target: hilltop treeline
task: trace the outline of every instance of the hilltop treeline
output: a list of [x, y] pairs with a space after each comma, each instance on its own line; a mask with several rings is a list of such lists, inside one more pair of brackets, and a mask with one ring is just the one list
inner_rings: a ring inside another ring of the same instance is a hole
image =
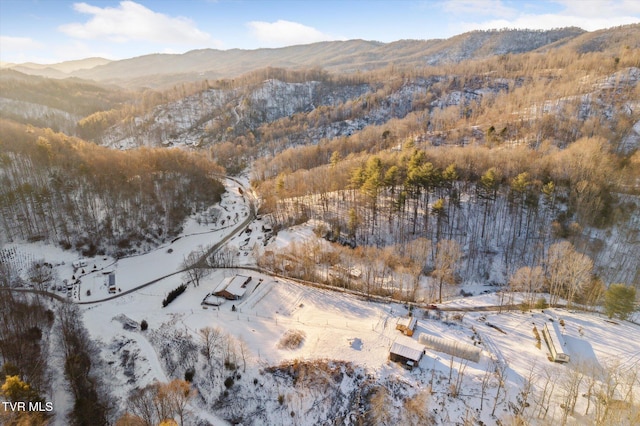
[[426, 237], [434, 248], [441, 239], [456, 240], [465, 250], [465, 266], [463, 276], [489, 278], [492, 263], [499, 262], [499, 269], [512, 273], [521, 266], [533, 265], [545, 256], [549, 245], [562, 239], [572, 239], [583, 251], [594, 249], [582, 235], [585, 227], [607, 228], [615, 224], [623, 227], [638, 208], [637, 204], [620, 195], [622, 177], [640, 164], [640, 158], [627, 162], [608, 152], [605, 140], [585, 138], [575, 142], [565, 149], [539, 152], [524, 147], [501, 151], [484, 147], [435, 147], [418, 150], [410, 144], [400, 151], [387, 151], [372, 155], [351, 156], [344, 159], [335, 151], [326, 165], [282, 174], [258, 186], [265, 199], [263, 209], [272, 213], [280, 227], [314, 218], [325, 221], [336, 238], [342, 235], [354, 243], [382, 247], [392, 244], [403, 246], [417, 238]]
[[0, 75], [0, 92], [4, 98], [14, 99], [37, 104], [44, 105], [64, 111], [76, 116], [82, 117], [95, 112], [112, 108], [132, 99], [131, 93], [114, 86], [103, 86], [90, 82], [77, 79], [53, 79], [36, 76], [30, 76], [11, 70], [1, 70]]
[[122, 255], [173, 237], [180, 231], [183, 220], [191, 213], [219, 201], [224, 188], [212, 175], [223, 170], [207, 160], [180, 150], [140, 149], [126, 152], [114, 151], [48, 130], [34, 129], [6, 121], [0, 121], [0, 206], [2, 233], [5, 240], [46, 240], [56, 242], [66, 248], [74, 247], [88, 255], [107, 252]]
[[[570, 49], [549, 52], [497, 56], [489, 59], [439, 67], [441, 74], [428, 76], [429, 70], [396, 72], [374, 96], [363, 97], [326, 111], [328, 120], [356, 122], [371, 111], [398, 111], [398, 92], [413, 93], [408, 112], [381, 124], [369, 125], [352, 134], [320, 139], [317, 145], [291, 146], [295, 135], [308, 135], [322, 109], [309, 113], [309, 126], [302, 125], [302, 114], [263, 125], [255, 132], [257, 140], [272, 153], [256, 161], [254, 169], [255, 184], [266, 199], [263, 207], [282, 227], [313, 218], [327, 222], [334, 237], [348, 238], [349, 244], [402, 247], [417, 238], [427, 238], [434, 249], [425, 270], [434, 268], [437, 243], [444, 239], [457, 241], [463, 251], [460, 274], [465, 278], [504, 281], [522, 266], [537, 266], [551, 245], [566, 238], [596, 261], [594, 272], [602, 273], [604, 281], [638, 282], [638, 246], [633, 243], [640, 163], [634, 124], [640, 119], [635, 107], [640, 79], [640, 51], [629, 47], [620, 52], [592, 52], [582, 54]], [[626, 267], [608, 269], [613, 257], [603, 254], [608, 243], [616, 250], [615, 258], [622, 259]], [[616, 228], [612, 236], [599, 230]], [[427, 89], [410, 91], [413, 86]]]

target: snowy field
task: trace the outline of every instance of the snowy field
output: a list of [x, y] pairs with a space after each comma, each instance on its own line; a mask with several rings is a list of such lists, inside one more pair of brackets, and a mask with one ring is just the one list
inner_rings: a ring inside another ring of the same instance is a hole
[[[249, 201], [238, 184], [230, 180], [225, 180], [226, 190], [220, 203], [210, 208], [207, 212], [195, 215], [186, 220], [182, 233], [171, 241], [148, 253], [120, 259], [115, 259], [109, 256], [98, 256], [90, 258], [81, 258], [72, 252], [63, 250], [53, 245], [41, 243], [20, 243], [8, 245], [2, 249], [15, 255], [18, 272], [26, 277], [29, 262], [41, 260], [53, 264], [58, 281], [48, 289], [68, 297], [75, 302], [91, 302], [101, 300], [138, 287], [181, 270], [185, 259], [192, 251], [202, 251], [236, 231], [238, 226], [249, 217], [250, 211]], [[116, 293], [109, 293], [108, 276], [111, 272], [115, 275]], [[72, 263], [83, 261], [86, 266], [76, 268]]]
[[[335, 410], [342, 415], [353, 409], [325, 397], [330, 390], [338, 400], [351, 401], [363, 388], [375, 386], [390, 389], [389, 409], [401, 420], [404, 403], [427, 391], [429, 402], [424, 408], [437, 424], [452, 424], [468, 417], [491, 425], [512, 418], [529, 382], [533, 383], [524, 413], [531, 424], [556, 424], [562, 419], [572, 377], [585, 371], [574, 413], [567, 418], [568, 424], [590, 424], [589, 416], [580, 416], [594, 407], [595, 396], [583, 396], [586, 384], [605, 380], [606, 371], [615, 371], [620, 384], [613, 392], [613, 400], [622, 400], [629, 390], [638, 398], [637, 374], [640, 369], [640, 327], [628, 322], [609, 321], [601, 315], [556, 309], [531, 312], [474, 311], [475, 308], [500, 305], [500, 295], [486, 294], [452, 300], [441, 306], [442, 310], [413, 310], [417, 323], [413, 337], [405, 336], [395, 328], [399, 318], [408, 315], [408, 307], [397, 303], [374, 303], [363, 298], [307, 286], [242, 267], [256, 265], [256, 255], [263, 250], [281, 251], [293, 242], [316, 240], [321, 244], [329, 243], [314, 236], [312, 223], [282, 231], [274, 239], [265, 231], [266, 220], [253, 220], [246, 228], [243, 223], [250, 215], [248, 194], [229, 179], [223, 201], [205, 214], [189, 218], [180, 237], [148, 254], [117, 260], [106, 257], [84, 259], [87, 265], [74, 270], [72, 264], [80, 259], [72, 253], [41, 244], [17, 244], [7, 247], [24, 273], [30, 261], [41, 259], [52, 264], [58, 275], [58, 281], [80, 279], [71, 292], [70, 299], [81, 304], [85, 324], [92, 337], [98, 341], [102, 358], [111, 366], [105, 379], [123, 414], [129, 392], [157, 381], [165, 382], [182, 377], [189, 368], [195, 369], [194, 384], [200, 396], [191, 401], [192, 423], [198, 418], [214, 424], [228, 424], [222, 419], [237, 418], [238, 405], [250, 416], [243, 420], [249, 424], [285, 424], [312, 425], [330, 422]], [[214, 269], [196, 286], [192, 285], [164, 309], [161, 304], [169, 292], [188, 280], [181, 266], [189, 252], [203, 250], [229, 236], [226, 248], [235, 258], [236, 269]], [[337, 390], [326, 384], [316, 390], [300, 389], [286, 378], [291, 367], [278, 366], [307, 364], [321, 366], [318, 370], [337, 368], [343, 372]], [[218, 329], [226, 336], [217, 346], [218, 356], [233, 345], [235, 367], [231, 370], [212, 368], [204, 357], [199, 331], [206, 327]], [[551, 363], [545, 342], [538, 343], [533, 328], [542, 333], [543, 325], [552, 319], [559, 323], [571, 361], [566, 364]], [[481, 349], [479, 362], [468, 361], [418, 345], [420, 334], [467, 344]], [[252, 277], [241, 300], [225, 300], [218, 308], [201, 304], [224, 280], [237, 274]], [[425, 354], [411, 372], [388, 358], [392, 343], [409, 341]], [[56, 392], [53, 397], [56, 408], [72, 403], [64, 392]], [[107, 285], [108, 272], [116, 275], [117, 292], [110, 295]], [[300, 337], [300, 342], [292, 347], [282, 343], [292, 334]], [[226, 377], [235, 377], [236, 383], [227, 389], [221, 384]], [[148, 330], [140, 331], [141, 321], [148, 322]], [[55, 424], [65, 425], [64, 417], [58, 416]], [[541, 396], [544, 387], [556, 390]]]
[[[563, 378], [575, 369], [589, 363], [595, 367], [614, 367], [631, 372], [637, 371], [640, 358], [640, 340], [629, 337], [640, 335], [640, 328], [630, 323], [612, 323], [597, 315], [550, 310], [522, 313], [468, 312], [461, 319], [453, 312], [442, 313], [439, 320], [432, 311], [426, 316], [419, 311], [416, 331], [412, 338], [416, 343], [420, 332], [473, 344], [475, 340], [483, 352], [478, 363], [463, 361], [440, 352], [426, 350], [417, 368], [410, 372], [387, 360], [392, 342], [408, 339], [395, 329], [397, 319], [408, 311], [401, 305], [372, 303], [353, 297], [304, 286], [245, 270], [219, 270], [209, 276], [197, 287], [191, 287], [166, 308], [160, 307], [165, 294], [179, 283], [179, 276], [170, 277], [153, 286], [111, 301], [86, 306], [84, 316], [89, 332], [111, 350], [102, 353], [116, 363], [121, 355], [112, 350], [120, 342], [127, 342], [127, 350], [138, 354], [138, 368], [133, 372], [135, 383], [118, 387], [122, 400], [133, 386], [141, 387], [155, 380], [165, 381], [169, 378], [156, 351], [147, 339], [149, 331], [127, 330], [122, 325], [124, 316], [136, 324], [146, 319], [150, 330], [158, 330], [168, 323], [198, 339], [197, 331], [207, 326], [218, 327], [245, 344], [248, 351], [246, 377], [260, 377], [258, 371], [266, 365], [277, 365], [290, 360], [332, 360], [350, 362], [381, 380], [389, 377], [408, 384], [407, 396], [430, 385], [436, 393], [435, 399], [447, 405], [447, 416], [463, 419], [467, 408], [478, 409], [484, 372], [499, 366], [505, 366], [506, 400], [513, 400], [526, 380], [531, 377], [540, 382], [547, 376], [556, 377], [558, 389]], [[548, 351], [544, 341], [538, 349], [532, 329], [535, 323], [540, 331], [548, 318], [563, 319], [563, 331], [571, 361], [567, 364], [552, 363], [547, 359]], [[248, 293], [241, 301], [228, 301], [219, 307], [202, 308], [201, 302], [223, 279], [237, 273], [253, 277]], [[445, 398], [452, 365], [454, 378], [462, 372], [465, 398], [456, 400]], [[285, 349], [277, 345], [290, 330], [303, 331], [305, 338], [299, 349]], [[563, 393], [559, 392], [544, 422], [560, 418]], [[465, 299], [465, 306], [486, 306], [488, 295]], [[479, 416], [488, 424], [494, 420], [486, 408]], [[495, 383], [491, 382], [486, 398], [492, 399], [496, 391]], [[580, 398], [576, 411], [584, 413], [586, 398]], [[507, 414], [507, 404], [501, 402], [498, 416]], [[116, 376], [127, 384], [127, 377], [116, 368]], [[208, 411], [205, 403], [196, 412]]]

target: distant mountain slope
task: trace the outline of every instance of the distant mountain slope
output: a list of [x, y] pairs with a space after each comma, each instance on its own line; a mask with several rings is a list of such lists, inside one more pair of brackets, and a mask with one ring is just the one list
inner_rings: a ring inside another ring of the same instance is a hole
[[550, 44], [539, 49], [543, 51], [554, 48], [564, 45], [578, 53], [582, 54], [591, 52], [614, 51], [622, 52], [627, 49], [632, 48], [640, 48], [640, 24], [634, 24], [585, 33], [572, 39], [566, 38]]
[[21, 63], [23, 64], [2, 64], [2, 68], [8, 68], [27, 74], [45, 76], [51, 78], [65, 78], [70, 77], [70, 74], [79, 70], [89, 69], [101, 65], [107, 64], [112, 61], [107, 59], [98, 57], [92, 57], [79, 60], [67, 61], [59, 63], [53, 64]]
[[509, 53], [520, 53], [535, 50], [558, 41], [574, 39], [586, 33], [578, 27], [545, 31], [523, 30], [477, 31], [467, 33], [444, 40], [403, 40], [391, 43], [357, 40], [324, 42], [273, 49], [244, 50], [234, 49], [225, 51], [209, 49], [191, 51], [184, 54], [154, 54], [109, 63], [89, 69], [75, 71], [73, 75], [81, 78], [129, 86], [158, 86], [180, 81], [223, 78], [231, 77], [264, 67], [305, 68], [318, 66], [332, 72], [351, 72], [383, 68], [391, 64], [423, 66], [451, 63]]
[[322, 42], [271, 49], [266, 48], [251, 50], [232, 49], [228, 50], [202, 49], [180, 54], [152, 54], [113, 62], [103, 58], [90, 58], [47, 65], [29, 63], [21, 64], [5, 64], [1, 66], [28, 74], [45, 76], [51, 78], [65, 78], [71, 76], [129, 87], [167, 87], [181, 82], [230, 78], [255, 70], [267, 67], [277, 67], [293, 69], [320, 67], [328, 71], [340, 73], [372, 70], [386, 67], [392, 64], [400, 66], [417, 66], [451, 64], [473, 59], [481, 59], [497, 55], [523, 53], [533, 51], [546, 51], [566, 46], [578, 53], [617, 49], [622, 53], [625, 48], [640, 47], [640, 23], [591, 32], [574, 27], [549, 30], [507, 30], [473, 31], [445, 39], [421, 40], [402, 40], [389, 43], [360, 40]]
[[12, 69], [1, 69], [0, 74], [0, 117], [13, 119], [19, 122], [71, 132], [80, 118], [98, 111], [107, 110], [130, 100], [132, 95], [116, 87], [80, 80], [76, 78], [67, 78], [63, 80], [25, 74]]

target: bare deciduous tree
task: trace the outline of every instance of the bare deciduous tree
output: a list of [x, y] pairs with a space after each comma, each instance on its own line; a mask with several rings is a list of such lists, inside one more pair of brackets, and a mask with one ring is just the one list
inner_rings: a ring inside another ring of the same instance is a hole
[[412, 397], [404, 401], [404, 412], [402, 413], [404, 417], [402, 423], [414, 425], [435, 424], [435, 420], [429, 409], [431, 399], [431, 395], [429, 391], [424, 390], [417, 393]]
[[216, 346], [222, 337], [222, 332], [220, 328], [213, 328], [208, 326], [199, 330], [198, 333], [199, 336], [203, 345], [202, 352], [206, 359], [210, 365]]
[[195, 286], [199, 286], [200, 280], [206, 276], [210, 271], [209, 269], [202, 266], [199, 258], [204, 254], [202, 251], [191, 251], [183, 261], [182, 266], [186, 277], [188, 282], [190, 282]]
[[461, 256], [461, 250], [459, 244], [453, 240], [441, 240], [437, 245], [435, 260], [435, 268], [432, 274], [438, 281], [439, 295], [439, 302], [442, 303], [442, 290], [444, 282], [451, 284], [455, 283], [455, 275], [457, 268], [457, 264]]
[[33, 285], [36, 289], [41, 291], [45, 290], [48, 284], [56, 280], [56, 272], [50, 265], [45, 263], [44, 260], [40, 260], [32, 262], [28, 272], [29, 280]]
[[505, 363], [494, 362], [494, 370], [493, 372], [498, 385], [496, 390], [496, 394], [494, 399], [494, 403], [491, 415], [494, 416], [502, 392], [503, 393], [502, 398], [506, 398], [506, 372], [508, 367], [509, 366]]
[[566, 370], [563, 379], [561, 382], [563, 392], [562, 414], [561, 421], [563, 425], [567, 423], [568, 416], [574, 413], [575, 407], [579, 394], [580, 387], [585, 375], [583, 367], [579, 365], [575, 368]]
[[509, 284], [512, 291], [523, 292], [527, 292], [527, 303], [531, 306], [534, 302], [534, 294], [540, 290], [544, 282], [544, 273], [542, 268], [538, 266], [532, 268], [527, 266], [525, 266], [517, 270], [511, 277]]
[[370, 400], [370, 410], [369, 414], [373, 423], [373, 424], [384, 425], [389, 425], [391, 421], [391, 413], [389, 412], [390, 400], [389, 390], [383, 386], [378, 386]]
[[560, 297], [565, 297], [570, 304], [578, 291], [586, 285], [591, 279], [593, 264], [592, 260], [587, 256], [577, 252], [569, 241], [563, 241], [552, 245], [549, 249], [545, 263], [547, 277], [549, 285], [549, 291], [551, 295], [551, 303], [557, 303]]
[[128, 400], [128, 406], [129, 412], [124, 415], [117, 424], [134, 425], [154, 426], [166, 420], [177, 420], [178, 424], [184, 426], [188, 412], [187, 407], [190, 400], [194, 397], [195, 393], [188, 382], [176, 379], [168, 383], [160, 383], [156, 382], [135, 391], [131, 394]]

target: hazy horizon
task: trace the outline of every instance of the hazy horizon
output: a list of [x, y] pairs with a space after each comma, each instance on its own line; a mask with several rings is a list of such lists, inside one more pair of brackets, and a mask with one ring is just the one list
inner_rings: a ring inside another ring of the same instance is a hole
[[95, 57], [117, 60], [158, 53], [181, 54], [192, 50], [209, 48], [221, 50], [275, 48], [325, 41], [361, 39], [386, 43], [406, 39], [426, 40], [447, 38], [470, 31], [508, 28], [543, 30], [574, 26], [590, 31], [640, 22], [640, 3], [618, 0], [613, 1], [595, 0], [580, 1], [572, 0], [519, 1], [505, 0], [347, 1], [300, 2], [290, 1], [222, 1], [201, 0], [186, 2], [168, 2], [151, 0], [127, 1], [27, 1], [3, 0], [0, 6], [0, 63], [27, 63], [50, 64]]

